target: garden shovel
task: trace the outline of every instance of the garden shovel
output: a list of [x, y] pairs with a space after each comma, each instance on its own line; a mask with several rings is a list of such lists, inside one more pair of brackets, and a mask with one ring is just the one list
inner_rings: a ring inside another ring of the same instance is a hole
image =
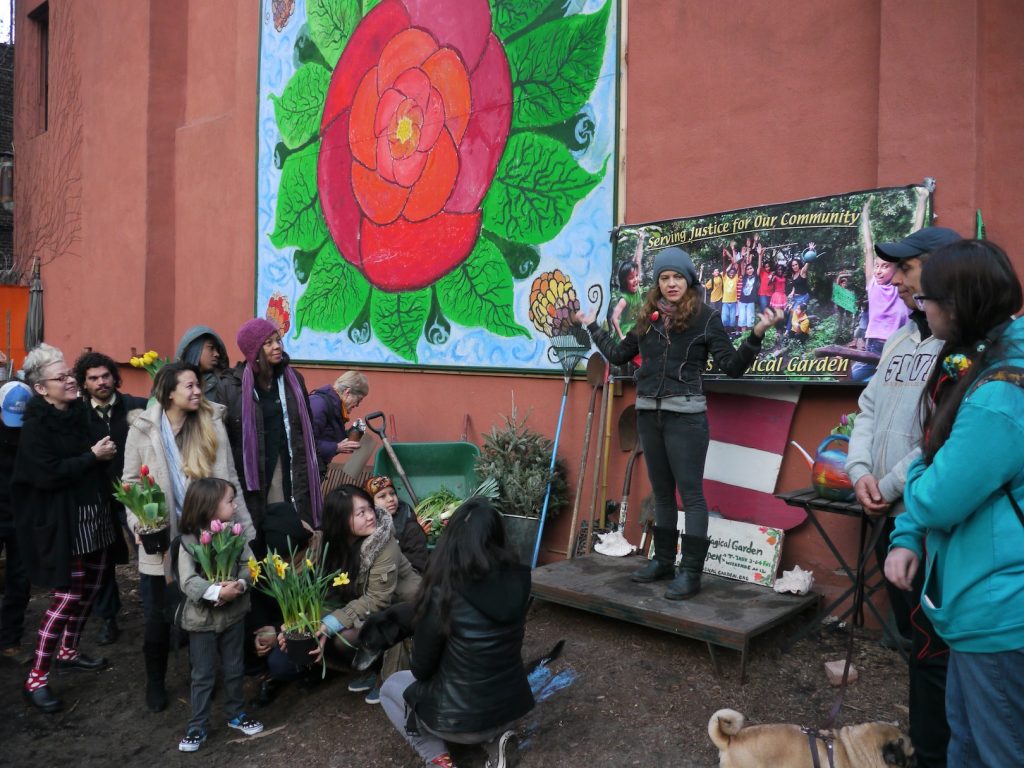
[[605, 360], [598, 354], [592, 354], [588, 360], [586, 371], [587, 380], [592, 389], [585, 426], [581, 459], [576, 482], [576, 489], [568, 540], [565, 553], [571, 560], [575, 555], [577, 535], [576, 529], [589, 450], [592, 425], [598, 391], [604, 384], [605, 372]]
[[[386, 434], [385, 416], [380, 410], [366, 416], [364, 420], [368, 428], [376, 434], [381, 441], [387, 454], [404, 485], [414, 508], [418, 505], [418, 500], [410, 482]], [[380, 421], [379, 427], [374, 425], [375, 419]]]

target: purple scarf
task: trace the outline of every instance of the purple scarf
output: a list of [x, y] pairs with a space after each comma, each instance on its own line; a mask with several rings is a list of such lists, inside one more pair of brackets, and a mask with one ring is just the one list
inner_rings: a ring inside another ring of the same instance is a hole
[[[259, 448], [256, 417], [255, 375], [251, 364], [245, 364], [242, 376], [242, 427], [243, 461], [246, 489], [252, 491], [260, 491]], [[303, 406], [305, 395], [293, 371], [289, 366], [285, 366], [283, 374], [287, 386], [297, 404], [301, 423], [303, 444], [305, 449], [310, 500], [314, 528], [319, 529], [322, 505], [316, 449], [308, 409]], [[281, 403], [285, 419], [289, 418], [287, 400]]]

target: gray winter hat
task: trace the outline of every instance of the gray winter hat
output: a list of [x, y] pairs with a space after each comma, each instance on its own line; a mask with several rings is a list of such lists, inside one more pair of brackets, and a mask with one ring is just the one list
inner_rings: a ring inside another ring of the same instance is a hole
[[689, 254], [680, 247], [674, 246], [659, 251], [655, 257], [653, 270], [654, 274], [654, 280], [657, 281], [662, 271], [671, 270], [683, 275], [690, 287], [695, 286], [698, 280], [697, 272]]

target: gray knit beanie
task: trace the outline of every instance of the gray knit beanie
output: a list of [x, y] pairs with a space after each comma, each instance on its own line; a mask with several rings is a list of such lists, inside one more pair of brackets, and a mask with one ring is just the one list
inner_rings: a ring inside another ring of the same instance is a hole
[[670, 247], [658, 252], [654, 261], [654, 280], [657, 281], [662, 271], [671, 270], [680, 274], [686, 279], [688, 286], [692, 287], [696, 285], [698, 279], [695, 267], [688, 253], [680, 247]]

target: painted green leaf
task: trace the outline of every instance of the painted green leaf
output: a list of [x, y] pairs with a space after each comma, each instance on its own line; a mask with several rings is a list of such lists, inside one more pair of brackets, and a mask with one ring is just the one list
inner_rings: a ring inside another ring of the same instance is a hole
[[446, 317], [457, 324], [467, 327], [482, 327], [500, 336], [509, 337], [520, 335], [527, 337], [531, 335], [528, 330], [515, 322], [513, 306], [513, 282], [511, 270], [496, 246], [488, 240], [481, 238], [468, 258], [459, 266], [436, 283], [438, 301]]
[[418, 363], [417, 345], [422, 333], [431, 305], [431, 291], [430, 287], [413, 292], [391, 293], [375, 290], [371, 297], [371, 323], [374, 334], [385, 346], [404, 359]]
[[329, 237], [317, 193], [317, 162], [319, 147], [319, 141], [289, 156], [283, 165], [279, 187], [276, 211], [275, 229], [269, 240], [278, 248], [293, 247], [308, 251], [316, 249]]
[[364, 17], [374, 8], [382, 1], [380, 0], [363, 0], [363, 15]]
[[510, 270], [514, 280], [522, 280], [533, 275], [539, 263], [540, 255], [537, 247], [520, 243], [516, 243], [505, 240], [484, 229], [482, 236], [490, 240], [498, 249], [504, 258]]
[[506, 49], [512, 73], [514, 105], [512, 119], [513, 128], [541, 127], [566, 120], [576, 114], [590, 97], [601, 69], [606, 41], [605, 31], [612, 2], [608, 0], [600, 11], [586, 15], [579, 14], [547, 23], [509, 44]]
[[279, 131], [286, 146], [293, 149], [300, 146], [318, 134], [327, 89], [331, 75], [325, 68], [314, 64], [308, 64], [299, 68], [289, 81], [281, 95], [270, 94]]
[[335, 67], [351, 35], [362, 16], [359, 0], [307, 0], [307, 16], [310, 36], [331, 68]]
[[353, 321], [359, 313], [369, 294], [370, 286], [363, 276], [342, 257], [332, 241], [328, 241], [316, 256], [306, 289], [296, 304], [295, 314], [296, 338], [304, 327], [317, 331], [336, 333], [341, 331]]
[[557, 0], [490, 0], [494, 32], [500, 39], [505, 40], [508, 36], [525, 28], [535, 21], [550, 7], [556, 4], [561, 5]]
[[536, 244], [547, 242], [558, 234], [570, 219], [575, 205], [594, 189], [604, 176], [607, 162], [598, 173], [592, 174], [581, 167], [563, 144], [549, 137], [528, 132], [511, 135], [489, 191], [482, 204], [484, 226], [499, 237], [519, 243]]

